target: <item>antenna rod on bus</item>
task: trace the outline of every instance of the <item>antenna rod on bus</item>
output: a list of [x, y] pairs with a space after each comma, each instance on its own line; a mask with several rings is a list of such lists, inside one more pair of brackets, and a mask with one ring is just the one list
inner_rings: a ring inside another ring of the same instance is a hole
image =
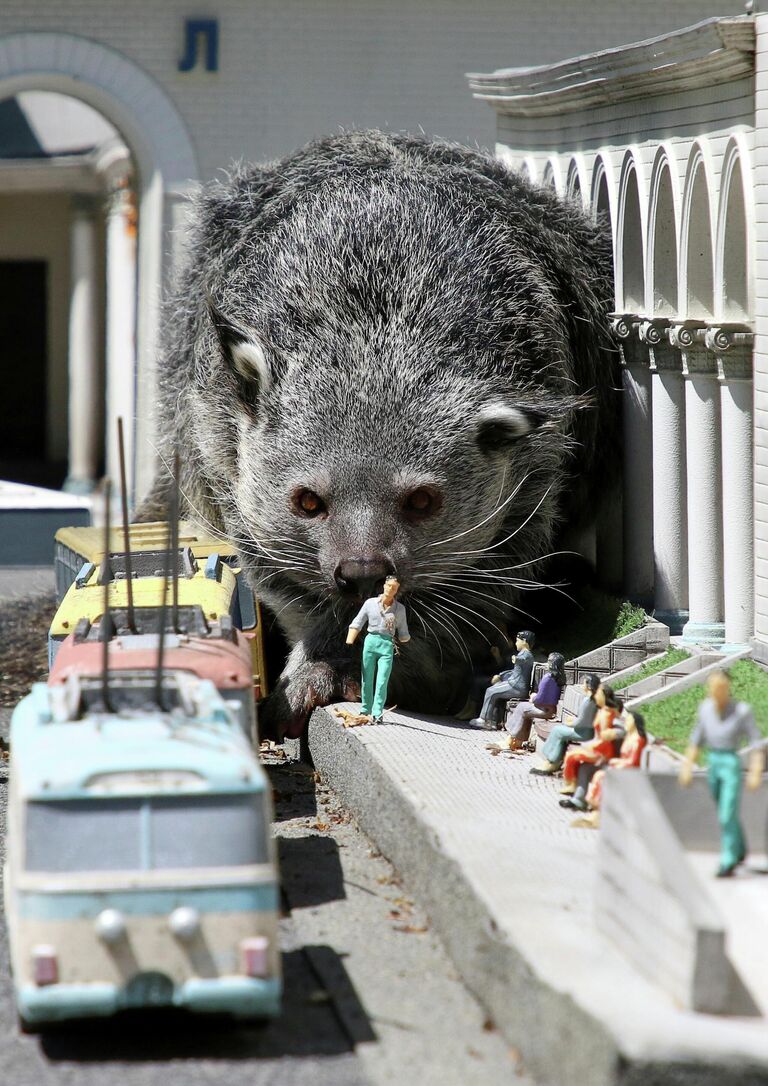
[[129, 630], [134, 634], [136, 630], [133, 596], [132, 567], [130, 545], [130, 536], [128, 510], [127, 476], [126, 472], [123, 418], [118, 416], [117, 422], [122, 512], [127, 594], [127, 622]]
[[178, 634], [178, 600], [179, 566], [178, 556], [179, 546], [179, 454], [177, 449], [174, 454], [173, 477], [173, 484], [171, 502], [171, 524], [173, 557], [172, 572], [172, 629]]
[[163, 710], [163, 662], [166, 624], [167, 618], [167, 595], [172, 556], [173, 531], [169, 508], [168, 513], [166, 548], [161, 603], [159, 611], [158, 650], [155, 684], [155, 702], [159, 709]]
[[109, 547], [111, 523], [111, 481], [107, 476], [104, 480], [103, 488], [104, 492], [104, 556], [102, 565], [103, 603], [103, 609], [101, 621], [102, 655], [102, 699], [105, 712], [111, 712], [111, 707], [109, 693], [109, 664], [110, 618], [109, 588], [111, 580], [111, 568], [109, 558]]

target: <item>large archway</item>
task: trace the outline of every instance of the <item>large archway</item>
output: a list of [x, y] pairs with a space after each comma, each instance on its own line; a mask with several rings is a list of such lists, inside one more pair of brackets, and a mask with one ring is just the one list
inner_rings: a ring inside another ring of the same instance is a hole
[[0, 36], [0, 100], [28, 90], [48, 90], [80, 99], [103, 115], [119, 132], [131, 151], [136, 167], [138, 203], [138, 276], [137, 373], [133, 461], [135, 494], [140, 498], [151, 483], [155, 458], [153, 409], [159, 330], [159, 303], [173, 253], [165, 240], [183, 220], [187, 195], [199, 180], [197, 157], [182, 116], [164, 90], [138, 66], [115, 50], [77, 35], [51, 32], [29, 32]]

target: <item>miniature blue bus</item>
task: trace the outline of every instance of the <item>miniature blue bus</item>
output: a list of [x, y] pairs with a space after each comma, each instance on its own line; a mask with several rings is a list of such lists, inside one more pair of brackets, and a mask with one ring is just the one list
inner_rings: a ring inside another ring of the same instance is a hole
[[56, 687], [37, 683], [12, 716], [5, 902], [15, 991], [22, 1029], [32, 1030], [66, 1019], [110, 1015], [127, 1008], [179, 1007], [202, 1013], [224, 1012], [246, 1020], [276, 1016], [282, 994], [278, 940], [278, 883], [273, 840], [271, 797], [266, 775], [239, 723], [211, 682], [180, 672], [163, 674], [163, 710], [151, 707], [152, 674], [122, 678], [119, 689], [109, 692], [110, 711], [105, 710], [100, 680], [74, 676]]

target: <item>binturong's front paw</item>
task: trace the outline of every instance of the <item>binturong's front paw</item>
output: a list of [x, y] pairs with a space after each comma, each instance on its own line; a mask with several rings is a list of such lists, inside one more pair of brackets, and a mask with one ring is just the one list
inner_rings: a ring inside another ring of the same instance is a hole
[[299, 643], [292, 650], [280, 679], [260, 710], [260, 730], [262, 737], [293, 738], [301, 735], [313, 710], [337, 700], [359, 701], [360, 691], [359, 666], [351, 659], [340, 660], [308, 659], [304, 643]]

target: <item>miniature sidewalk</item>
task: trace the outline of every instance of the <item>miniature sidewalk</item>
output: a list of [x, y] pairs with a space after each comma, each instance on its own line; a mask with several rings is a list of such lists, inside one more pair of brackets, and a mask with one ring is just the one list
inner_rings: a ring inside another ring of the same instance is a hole
[[[525, 1068], [539, 1081], [557, 1086], [576, 1081], [582, 1086], [681, 1084], [692, 1086], [768, 1083], [768, 1030], [764, 1018], [727, 1018], [681, 1011], [667, 994], [636, 973], [619, 951], [598, 931], [594, 920], [593, 891], [598, 833], [570, 827], [573, 813], [558, 807], [558, 781], [529, 774], [534, 756], [493, 757], [486, 748], [495, 733], [479, 732], [454, 720], [423, 719], [401, 712], [387, 712], [385, 725], [347, 729], [327, 710], [317, 710], [310, 723], [309, 745], [317, 769], [422, 901], [465, 983], [475, 993], [508, 1041], [522, 1052]], [[759, 955], [768, 934], [755, 932], [755, 952]], [[601, 924], [621, 924], [619, 917], [601, 917]]]

